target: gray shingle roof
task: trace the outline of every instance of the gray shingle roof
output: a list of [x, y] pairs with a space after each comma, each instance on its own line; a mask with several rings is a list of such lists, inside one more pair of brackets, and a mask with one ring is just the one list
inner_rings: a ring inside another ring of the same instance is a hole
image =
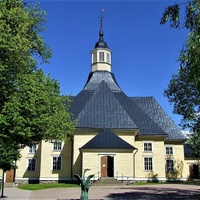
[[116, 98], [118, 99], [123, 107], [127, 112], [130, 116], [131, 118], [137, 126], [139, 128], [140, 134], [147, 135], [145, 134], [158, 135], [165, 135], [166, 133], [160, 126], [153, 121], [150, 117], [127, 96], [122, 92], [118, 93], [115, 93]]
[[185, 138], [184, 134], [180, 131], [173, 121], [167, 114], [154, 98], [155, 97], [131, 97], [131, 98], [135, 104], [141, 108], [150, 118], [164, 130], [164, 132], [168, 134], [168, 135], [167, 139], [172, 140], [180, 140], [185, 139]]
[[100, 132], [93, 138], [82, 147], [80, 148], [83, 149], [118, 149], [137, 149], [122, 139], [110, 130], [109, 129], [105, 129]]
[[106, 71], [100, 71], [96, 72], [92, 72], [90, 73], [87, 81], [83, 89], [84, 90], [96, 90], [99, 85], [103, 80], [112, 91], [121, 91], [121, 90], [117, 82], [113, 73], [110, 73]]
[[156, 101], [153, 97], [128, 97], [120, 88], [115, 78], [114, 74], [106, 71], [97, 71], [90, 73], [86, 84], [81, 92], [77, 96], [73, 98], [73, 102], [71, 104], [70, 111], [78, 121], [78, 128], [102, 128], [135, 129], [139, 129], [139, 134], [144, 135], [166, 135], [168, 140], [183, 140], [186, 138], [184, 136], [174, 123]]
[[[94, 92], [87, 101], [84, 100], [87, 100], [86, 95], [88, 98], [88, 91], [84, 90], [82, 91], [80, 95], [83, 99], [83, 101], [81, 97], [80, 101], [75, 102], [73, 102], [74, 104], [72, 108], [81, 112], [76, 112], [75, 116], [78, 120], [79, 124], [78, 123], [78, 127], [93, 128], [126, 128], [137, 129], [137, 127], [126, 111], [104, 81], [102, 81]], [[83, 108], [83, 106], [84, 102], [85, 104]], [[75, 100], [76, 101], [76, 97]]]

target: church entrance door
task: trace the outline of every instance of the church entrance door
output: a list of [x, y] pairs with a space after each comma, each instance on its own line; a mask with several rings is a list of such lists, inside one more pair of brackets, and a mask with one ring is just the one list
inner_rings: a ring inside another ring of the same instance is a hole
[[10, 169], [12, 170], [6, 171], [6, 182], [14, 182], [14, 169]]
[[190, 176], [188, 176], [192, 179], [199, 178], [200, 177], [199, 174], [199, 165], [197, 164], [190, 164], [189, 167]]
[[101, 177], [114, 177], [114, 157], [112, 156], [102, 156], [101, 159]]

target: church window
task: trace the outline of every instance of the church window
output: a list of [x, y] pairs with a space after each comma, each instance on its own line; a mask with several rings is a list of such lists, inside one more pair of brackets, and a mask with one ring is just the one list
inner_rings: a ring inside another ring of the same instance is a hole
[[60, 141], [57, 141], [53, 142], [53, 150], [56, 151], [60, 151], [62, 147], [62, 142]]
[[34, 158], [29, 158], [28, 161], [28, 171], [35, 171], [36, 169], [36, 159]]
[[109, 64], [110, 62], [110, 54], [108, 52], [106, 55], [106, 60]]
[[152, 152], [152, 142], [144, 142], [144, 152]]
[[104, 61], [104, 52], [99, 52], [99, 61]]
[[33, 145], [29, 147], [28, 148], [28, 153], [32, 153], [32, 154], [36, 153], [37, 145]]
[[97, 53], [94, 53], [93, 56], [93, 63], [96, 62], [97, 62]]
[[53, 170], [61, 170], [62, 162], [62, 160], [60, 156], [58, 157], [53, 157]]
[[166, 171], [169, 172], [173, 172], [174, 170], [174, 160], [168, 159], [166, 161]]
[[166, 155], [173, 155], [173, 147], [171, 147], [167, 146], [166, 149]]
[[144, 157], [144, 170], [147, 171], [152, 171], [153, 169], [153, 161], [152, 157]]

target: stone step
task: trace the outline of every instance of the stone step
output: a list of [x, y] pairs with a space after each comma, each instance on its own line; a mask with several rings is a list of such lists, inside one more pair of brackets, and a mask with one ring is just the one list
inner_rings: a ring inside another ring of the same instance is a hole
[[12, 182], [5, 182], [4, 185], [5, 188], [17, 187], [17, 184], [16, 184]]
[[117, 186], [122, 185], [124, 184], [114, 178], [107, 177], [105, 178], [101, 178], [91, 185], [94, 186], [114, 186], [119, 185]]

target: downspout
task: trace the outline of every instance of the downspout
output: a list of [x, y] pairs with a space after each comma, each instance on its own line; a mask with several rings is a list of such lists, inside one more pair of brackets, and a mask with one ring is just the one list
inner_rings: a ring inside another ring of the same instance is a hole
[[138, 150], [139, 149], [135, 148], [136, 151], [135, 152], [133, 155], [133, 163], [134, 161], [133, 166], [133, 180], [134, 178], [133, 182], [135, 185], [135, 167], [136, 169], [135, 164], [135, 156], [138, 151]]
[[73, 171], [74, 157], [74, 140], [75, 139], [71, 138], [71, 181], [73, 181]]
[[82, 148], [79, 148], [79, 150], [81, 157], [81, 176], [83, 177], [84, 172], [83, 159], [83, 153]]

